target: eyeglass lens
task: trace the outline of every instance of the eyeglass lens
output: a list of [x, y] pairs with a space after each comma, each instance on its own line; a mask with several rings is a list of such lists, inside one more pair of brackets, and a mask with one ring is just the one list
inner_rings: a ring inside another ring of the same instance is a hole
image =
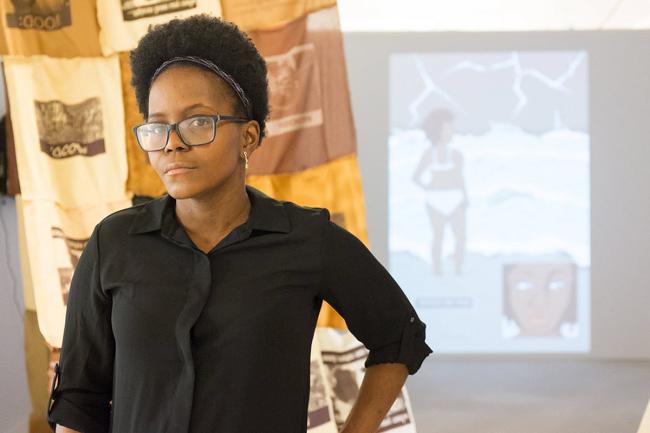
[[[181, 140], [187, 145], [200, 145], [209, 143], [214, 139], [216, 123], [214, 118], [201, 116], [186, 119], [178, 123], [177, 127]], [[137, 128], [137, 137], [140, 144], [144, 150], [158, 150], [162, 149], [166, 146], [171, 130], [170, 125], [163, 123], [147, 123]]]

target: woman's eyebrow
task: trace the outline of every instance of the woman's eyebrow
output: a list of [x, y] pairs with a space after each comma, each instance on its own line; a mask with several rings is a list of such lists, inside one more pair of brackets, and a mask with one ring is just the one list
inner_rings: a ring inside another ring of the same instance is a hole
[[[189, 106], [185, 108], [181, 111], [182, 114], [186, 114], [188, 112], [198, 108], [207, 108], [216, 111], [214, 108], [209, 106], [202, 103], [197, 103]], [[148, 117], [149, 119], [157, 117], [165, 117], [165, 112], [156, 112], [154, 113], [150, 113]]]

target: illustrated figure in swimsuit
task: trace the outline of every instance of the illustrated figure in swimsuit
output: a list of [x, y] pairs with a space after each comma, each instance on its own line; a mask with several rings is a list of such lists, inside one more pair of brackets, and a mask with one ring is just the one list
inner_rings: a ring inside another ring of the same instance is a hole
[[442, 250], [445, 228], [448, 222], [456, 240], [454, 257], [455, 271], [458, 276], [462, 271], [466, 238], [466, 209], [468, 205], [468, 201], [463, 172], [463, 155], [457, 150], [450, 148], [449, 143], [453, 135], [453, 114], [441, 108], [433, 111], [425, 118], [422, 127], [431, 145], [423, 154], [413, 176], [413, 181], [425, 191], [426, 197], [426, 207], [431, 222], [433, 234], [432, 251], [432, 268], [434, 275], [442, 276]]

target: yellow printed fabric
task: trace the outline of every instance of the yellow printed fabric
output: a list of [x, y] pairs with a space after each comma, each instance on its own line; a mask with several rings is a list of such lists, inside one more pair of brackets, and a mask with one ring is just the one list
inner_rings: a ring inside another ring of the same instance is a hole
[[161, 195], [166, 191], [164, 185], [155, 171], [148, 162], [145, 152], [140, 149], [132, 129], [134, 126], [143, 122], [142, 116], [138, 109], [134, 90], [130, 84], [131, 78], [131, 72], [128, 53], [119, 53], [125, 120], [125, 137], [128, 166], [127, 190], [137, 195], [155, 197]]
[[[303, 206], [322, 207], [327, 208], [330, 212], [332, 221], [345, 228], [365, 243], [368, 243], [364, 198], [362, 190], [361, 178], [356, 155], [348, 155], [327, 163], [298, 173], [248, 177], [247, 183], [257, 188], [276, 199], [291, 201]], [[318, 322], [318, 326], [326, 326], [338, 328], [346, 328], [344, 320], [328, 305], [324, 302]]]
[[337, 8], [331, 7], [299, 18], [278, 29], [251, 32], [250, 36], [266, 60], [268, 72], [270, 117], [267, 123], [267, 137], [251, 159], [249, 174], [262, 175], [298, 172], [356, 152], [355, 130], [352, 115], [343, 48]]
[[93, 0], [0, 0], [0, 54], [21, 55], [46, 55], [54, 57], [88, 57], [101, 55], [99, 40], [99, 29], [96, 17], [96, 6]]
[[69, 284], [78, 259], [96, 223], [107, 214], [131, 205], [125, 189], [127, 171], [119, 65], [117, 57], [103, 58], [54, 59], [47, 57], [20, 58], [9, 57], [5, 59], [5, 71], [11, 114], [22, 199], [19, 204], [23, 219], [28, 268], [34, 290], [34, 299], [41, 332], [50, 346], [59, 347], [61, 343]]
[[276, 28], [307, 14], [318, 10], [336, 5], [336, 0], [221, 0], [221, 6], [224, 19], [234, 22], [243, 30], [247, 31], [254, 30], [264, 30]]
[[100, 40], [102, 52], [106, 55], [121, 51], [128, 51], [135, 48], [140, 38], [145, 35], [150, 27], [159, 24], [165, 23], [174, 18], [184, 18], [194, 15], [203, 13], [215, 16], [221, 16], [221, 10], [219, 0], [97, 0], [97, 16], [100, 27]]

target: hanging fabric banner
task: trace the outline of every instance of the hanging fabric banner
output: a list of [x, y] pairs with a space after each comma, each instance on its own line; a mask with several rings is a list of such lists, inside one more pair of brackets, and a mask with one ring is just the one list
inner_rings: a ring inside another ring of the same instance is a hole
[[356, 139], [352, 115], [343, 47], [337, 8], [331, 7], [299, 18], [276, 30], [254, 31], [249, 34], [266, 60], [268, 69], [270, 116], [267, 126], [267, 137], [251, 159], [249, 174], [258, 175], [298, 172], [356, 152]]
[[166, 192], [165, 187], [156, 172], [149, 164], [145, 152], [141, 150], [133, 133], [132, 127], [144, 121], [142, 116], [138, 109], [134, 90], [130, 84], [131, 78], [131, 71], [128, 53], [119, 53], [125, 120], [125, 137], [128, 166], [127, 190], [137, 195], [143, 196], [156, 197]]
[[96, 17], [96, 5], [94, 1], [65, 0], [34, 0], [30, 1], [6, 0], [0, 0], [0, 18], [2, 22], [0, 26], [0, 54], [19, 55], [46, 55], [54, 57], [88, 57], [101, 55], [99, 40], [99, 29]]
[[320, 346], [317, 338], [314, 336], [311, 347], [310, 364], [310, 393], [308, 406], [307, 429], [308, 433], [338, 433], [338, 429], [335, 421], [332, 400], [332, 394], [328, 382], [327, 371], [323, 363]]
[[[350, 332], [336, 329], [322, 327], [316, 329], [315, 340], [319, 342], [323, 364], [325, 368], [328, 381], [328, 385], [331, 390], [335, 422], [340, 429], [349, 415], [357, 399], [365, 371], [364, 365], [369, 352]], [[416, 427], [406, 387], [404, 386], [380, 426], [377, 432], [402, 433], [416, 433]]]
[[131, 205], [125, 190], [127, 169], [124, 139], [124, 127], [118, 58], [55, 59], [46, 57], [21, 58], [8, 56], [5, 60], [5, 72], [10, 105], [18, 171], [21, 186], [23, 223], [26, 228], [26, 247], [40, 329], [49, 344], [58, 348], [61, 343], [69, 284], [77, 261], [94, 226], [107, 214]]
[[100, 40], [102, 52], [106, 55], [121, 51], [128, 51], [134, 49], [141, 37], [145, 35], [151, 26], [168, 22], [174, 18], [183, 18], [202, 13], [215, 16], [221, 16], [221, 10], [219, 0], [97, 0], [98, 18], [100, 29]]
[[221, 0], [221, 6], [224, 19], [234, 22], [244, 31], [274, 29], [309, 13], [313, 12], [336, 5], [336, 0]]

